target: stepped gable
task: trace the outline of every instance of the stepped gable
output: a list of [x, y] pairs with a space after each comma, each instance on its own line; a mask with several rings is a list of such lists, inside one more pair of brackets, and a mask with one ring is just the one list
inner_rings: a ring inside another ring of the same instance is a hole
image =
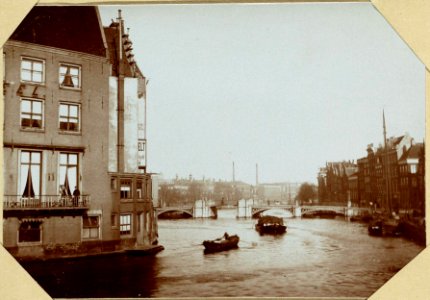
[[93, 6], [35, 6], [24, 19], [18, 27], [12, 34], [10, 39], [25, 42], [64, 49], [106, 57], [106, 49], [103, 37], [101, 24], [97, 8]]

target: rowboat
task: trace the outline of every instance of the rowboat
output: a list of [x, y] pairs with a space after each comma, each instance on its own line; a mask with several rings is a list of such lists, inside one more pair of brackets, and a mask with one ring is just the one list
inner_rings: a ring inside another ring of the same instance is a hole
[[232, 249], [238, 248], [238, 244], [240, 239], [238, 235], [231, 235], [231, 236], [226, 233], [222, 236], [224, 237], [213, 240], [206, 240], [202, 243], [205, 248], [204, 252], [207, 253], [211, 253], [229, 250]]

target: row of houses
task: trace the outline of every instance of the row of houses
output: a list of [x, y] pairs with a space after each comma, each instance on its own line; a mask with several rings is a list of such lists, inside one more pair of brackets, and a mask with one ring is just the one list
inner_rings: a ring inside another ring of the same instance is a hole
[[145, 126], [146, 80], [133, 57], [131, 41], [120, 12], [117, 18], [107, 28], [102, 25], [97, 7], [87, 6], [35, 6], [3, 46], [4, 78], [4, 138], [3, 142], [4, 164], [3, 227], [3, 245], [16, 257], [39, 256], [84, 253], [115, 250], [136, 245], [149, 245], [157, 242], [157, 227], [152, 201], [152, 177], [146, 170], [146, 145]]
[[346, 204], [350, 202], [353, 206], [368, 207], [399, 213], [412, 212], [423, 214], [425, 199], [425, 184], [424, 180], [425, 168], [424, 143], [416, 143], [412, 137], [407, 133], [401, 136], [388, 138], [385, 144], [375, 148], [372, 144], [367, 146], [367, 155], [355, 161], [327, 162], [325, 167], [321, 168], [318, 174], [318, 195], [321, 203], [341, 203]]
[[225, 181], [209, 179], [193, 179], [191, 174], [189, 178], [176, 178], [172, 180], [165, 180], [160, 183], [159, 188], [159, 194], [160, 206], [175, 206], [187, 204], [190, 205], [199, 199], [212, 199], [217, 206], [236, 206], [240, 199], [252, 199], [271, 204], [281, 203], [286, 204], [293, 204], [297, 196], [300, 185], [299, 183], [284, 182], [278, 183], [260, 183], [253, 185], [240, 181]]

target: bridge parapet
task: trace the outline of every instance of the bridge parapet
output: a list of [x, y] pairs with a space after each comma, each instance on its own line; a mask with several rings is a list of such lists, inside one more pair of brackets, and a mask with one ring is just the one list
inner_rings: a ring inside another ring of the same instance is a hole
[[305, 205], [301, 206], [296, 204], [296, 205], [256, 205], [251, 201], [245, 200], [241, 202], [239, 200], [238, 211], [237, 217], [255, 217], [268, 210], [274, 209], [278, 209], [290, 212], [295, 217], [300, 217], [305, 214], [315, 213], [320, 212], [325, 212], [329, 211], [341, 215], [348, 216], [352, 216], [358, 214], [359, 208], [355, 208], [339, 205]]

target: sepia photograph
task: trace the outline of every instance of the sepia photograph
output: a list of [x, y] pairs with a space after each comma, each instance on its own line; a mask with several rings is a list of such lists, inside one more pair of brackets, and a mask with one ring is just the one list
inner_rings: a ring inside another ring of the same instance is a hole
[[426, 64], [371, 2], [301, 2], [297, 3], [233, 3], [54, 5], [43, 4], [31, 7], [3, 43], [3, 143], [2, 246], [51, 298], [332, 297], [366, 300], [426, 249], [425, 147], [426, 127]]

